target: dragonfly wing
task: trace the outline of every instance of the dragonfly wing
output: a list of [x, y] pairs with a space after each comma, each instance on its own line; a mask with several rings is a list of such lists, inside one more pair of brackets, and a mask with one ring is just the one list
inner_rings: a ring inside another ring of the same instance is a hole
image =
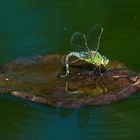
[[72, 36], [70, 40], [70, 43], [74, 51], [79, 52], [84, 51], [88, 51], [87, 42], [86, 38], [84, 34], [80, 32], [75, 32]]
[[90, 49], [96, 51], [97, 53], [98, 48], [99, 50], [100, 40], [103, 30], [103, 28], [101, 24], [96, 24], [94, 25], [93, 25], [89, 32], [87, 36], [88, 45]]

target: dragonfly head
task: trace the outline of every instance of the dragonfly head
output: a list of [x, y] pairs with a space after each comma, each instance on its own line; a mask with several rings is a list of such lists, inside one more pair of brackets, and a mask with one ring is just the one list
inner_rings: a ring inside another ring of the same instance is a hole
[[102, 61], [102, 65], [105, 66], [109, 63], [109, 59], [104, 56], [103, 55]]

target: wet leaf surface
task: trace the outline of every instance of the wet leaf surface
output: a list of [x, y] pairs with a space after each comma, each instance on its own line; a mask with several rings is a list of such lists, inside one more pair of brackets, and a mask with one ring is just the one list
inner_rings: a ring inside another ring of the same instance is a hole
[[37, 102], [51, 105], [59, 107], [73, 108], [81, 106], [88, 105], [106, 104], [127, 97], [136, 91], [140, 86], [140, 82], [139, 75], [135, 72], [129, 70], [122, 64], [116, 61], [111, 61], [106, 70], [107, 71], [103, 70], [104, 74], [100, 75], [93, 73], [94, 66], [86, 63], [82, 61], [70, 65], [70, 73], [69, 78], [64, 78], [60, 77], [65, 73], [65, 71], [61, 62], [62, 55], [52, 54], [54, 55], [43, 55], [25, 58], [18, 59], [12, 62], [6, 64], [1, 68], [0, 73], [0, 93], [10, 93], [11, 95], [20, 97]]

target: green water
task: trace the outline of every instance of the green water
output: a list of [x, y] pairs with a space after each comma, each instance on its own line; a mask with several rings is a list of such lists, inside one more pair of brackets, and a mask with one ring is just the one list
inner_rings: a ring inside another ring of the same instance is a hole
[[[131, 69], [135, 71], [140, 71], [140, 59], [139, 55], [140, 49], [139, 45], [140, 37], [140, 0], [77, 0], [73, 1], [55, 0], [6, 0], [4, 1], [0, 0], [0, 64], [3, 64], [14, 59], [22, 57], [40, 54], [55, 53], [64, 53], [70, 49], [69, 40], [73, 32], [78, 31], [86, 32], [91, 26], [97, 22], [101, 22], [104, 27], [104, 31], [101, 42], [100, 51], [111, 59], [115, 59], [121, 61]], [[73, 139], [82, 140], [125, 140], [140, 139], [140, 135], [139, 131], [140, 127], [140, 120], [139, 122], [140, 114], [140, 97], [139, 95], [140, 91], [137, 91], [134, 95], [124, 100], [108, 105], [85, 107], [73, 110], [55, 108], [45, 105], [37, 104], [5, 95], [0, 95], [0, 140], [23, 140], [27, 139], [34, 140], [69, 140]]]

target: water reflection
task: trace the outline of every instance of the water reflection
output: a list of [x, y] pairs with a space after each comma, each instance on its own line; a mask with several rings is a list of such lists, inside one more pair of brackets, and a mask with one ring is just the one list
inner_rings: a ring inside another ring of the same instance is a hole
[[[19, 136], [21, 140], [26, 138], [30, 136], [30, 138], [35, 139], [45, 139], [45, 138], [54, 140], [58, 138], [68, 137], [68, 139], [72, 139], [76, 137], [78, 139], [82, 140], [88, 138], [89, 140], [96, 139], [131, 139], [135, 136], [139, 136], [139, 119], [140, 115], [139, 108], [140, 105], [139, 100], [139, 92], [132, 96], [127, 99], [114, 103], [110, 105], [94, 106], [88, 106], [75, 109], [54, 108], [50, 106], [38, 104], [15, 98], [14, 97], [4, 96], [0, 98], [0, 109], [2, 113], [0, 116], [0, 122], [2, 127], [0, 129], [2, 137], [10, 138], [11, 136], [15, 138]], [[8, 132], [8, 136], [5, 130], [5, 128]], [[10, 107], [5, 105], [9, 104]]]
[[64, 108], [60, 109], [59, 114], [61, 118], [66, 118], [72, 115], [72, 114], [75, 110], [77, 113], [77, 123], [79, 128], [86, 128], [88, 126], [89, 116], [89, 110], [90, 112], [89, 107], [82, 107], [77, 110], [78, 109], [62, 109]]

